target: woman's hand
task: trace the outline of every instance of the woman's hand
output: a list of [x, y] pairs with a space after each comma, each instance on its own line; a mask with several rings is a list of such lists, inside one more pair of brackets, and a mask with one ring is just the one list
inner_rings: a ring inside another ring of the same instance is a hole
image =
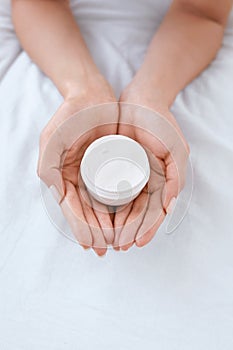
[[[59, 1], [50, 0], [44, 1], [12, 0], [12, 17], [17, 35], [23, 48], [38, 66], [53, 82], [64, 98], [64, 102], [44, 129], [40, 138], [40, 154], [38, 168], [38, 174], [53, 191], [78, 241], [84, 246], [92, 246], [100, 256], [106, 252], [106, 243], [112, 242], [113, 236], [112, 224], [106, 207], [93, 203], [94, 211], [88, 204], [88, 195], [85, 195], [85, 186], [80, 193], [82, 186], [81, 179], [78, 183], [78, 174], [81, 158], [85, 149], [94, 139], [103, 135], [116, 132], [116, 124], [118, 117], [116, 100], [111, 88], [101, 74], [93, 59], [83, 38], [67, 0]], [[105, 104], [105, 106], [83, 111], [77, 114], [77, 112], [91, 106]], [[90, 228], [87, 223], [93, 224]]]
[[38, 175], [52, 191], [60, 206], [78, 242], [85, 248], [92, 247], [98, 255], [106, 254], [107, 244], [112, 244], [114, 237], [113, 225], [111, 219], [107, 206], [101, 204], [89, 197], [89, 196], [79, 174], [81, 160], [87, 146], [96, 139], [104, 135], [116, 133], [118, 118], [118, 106], [112, 89], [102, 76], [96, 75], [86, 87], [82, 84], [82, 91], [78, 86], [72, 87], [72, 91], [69, 92], [69, 96], [60, 107], [43, 130], [40, 137], [40, 152], [38, 166]]
[[[171, 209], [173, 202], [184, 185], [186, 165], [189, 152], [189, 147], [174, 117], [169, 110], [179, 92], [205, 69], [215, 57], [221, 45], [225, 26], [232, 6], [232, 0], [225, 0], [221, 2], [204, 0], [202, 1], [174, 0], [157, 31], [154, 35], [146, 52], [141, 66], [131, 83], [122, 94], [120, 101], [124, 103], [131, 103], [141, 105], [158, 112], [162, 117], [158, 119], [158, 114], [145, 109], [124, 106], [120, 107], [120, 124], [118, 132], [132, 137], [150, 150], [154, 156], [150, 155], [154, 164], [151, 163], [152, 176], [149, 182], [150, 191], [146, 186], [140, 197], [128, 206], [119, 209], [114, 218], [115, 235], [114, 248], [128, 249], [136, 241], [137, 246], [142, 246], [150, 241], [166, 214]], [[165, 183], [162, 187], [162, 169], [164, 169]], [[160, 189], [157, 188], [153, 179], [156, 175]], [[158, 142], [162, 132], [164, 143]], [[159, 172], [157, 168], [159, 160], [161, 168]], [[144, 207], [146, 198], [148, 202], [148, 207]], [[171, 134], [166, 132], [166, 124]], [[131, 123], [131, 127], [122, 124]], [[146, 191], [151, 193], [145, 197]], [[164, 147], [165, 143], [169, 148]], [[127, 222], [132, 224], [126, 225]]]
[[126, 251], [135, 242], [137, 246], [141, 247], [148, 243], [152, 238], [164, 219], [166, 214], [171, 210], [175, 200], [185, 183], [186, 168], [189, 152], [189, 147], [174, 117], [170, 112], [168, 106], [159, 95], [138, 73], [132, 82], [125, 90], [122, 94], [120, 100], [120, 113], [118, 133], [132, 138], [139, 142], [146, 150], [149, 158], [151, 173], [149, 181], [139, 196], [129, 204], [123, 207], [118, 208], [114, 220], [115, 237], [113, 246], [117, 250], [121, 249]]

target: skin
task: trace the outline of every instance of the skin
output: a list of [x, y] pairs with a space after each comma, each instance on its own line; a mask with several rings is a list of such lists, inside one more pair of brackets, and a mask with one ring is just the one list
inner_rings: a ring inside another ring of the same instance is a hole
[[[160, 202], [161, 212], [154, 224], [150, 219], [158, 202], [158, 189], [153, 188], [153, 179], [135, 201], [117, 211], [114, 217], [104, 205], [100, 214], [97, 207], [91, 208], [84, 203], [77, 188], [77, 179], [75, 175], [79, 166], [80, 155], [73, 157], [77, 149], [85, 149], [90, 141], [102, 135], [101, 131], [94, 130], [87, 139], [83, 138], [83, 142], [69, 152], [63, 170], [63, 176], [60, 171], [46, 172], [41, 163], [49, 139], [58, 126], [76, 112], [82, 109], [96, 104], [117, 102], [111, 87], [98, 70], [87, 48], [74, 18], [70, 10], [68, 0], [12, 0], [12, 17], [16, 32], [23, 47], [33, 60], [54, 83], [64, 98], [64, 102], [42, 131], [40, 139], [40, 158], [38, 164], [38, 174], [47, 185], [55, 184], [59, 194], [58, 200], [71, 227], [77, 226], [77, 220], [82, 218], [89, 239], [88, 243], [80, 242], [85, 247], [92, 247], [99, 256], [104, 255], [107, 249], [106, 244], [111, 242], [116, 250], [126, 250], [135, 243], [140, 247], [148, 243], [152, 238], [165, 216], [172, 198], [176, 198], [184, 183], [186, 158], [176, 171], [173, 157], [169, 152], [165, 151], [163, 145], [158, 143], [152, 150], [153, 155], [164, 172], [165, 180], [164, 191]], [[185, 150], [188, 157], [189, 147], [174, 117], [169, 110], [178, 93], [210, 64], [221, 46], [224, 30], [233, 0], [174, 0], [149, 46], [141, 66], [130, 83], [121, 94], [120, 103], [131, 103], [145, 106], [160, 113], [176, 130], [183, 142], [183, 150], [177, 148], [177, 152]], [[120, 133], [133, 137], [143, 145], [152, 144], [149, 135], [139, 130], [135, 124], [135, 117], [133, 116], [133, 124], [129, 129], [124, 123], [132, 119], [122, 108], [109, 122], [118, 121], [118, 126], [112, 125], [105, 129], [104, 133]], [[93, 225], [98, 228], [97, 233], [90, 229]], [[150, 187], [150, 200], [148, 195]], [[107, 235], [105, 228], [109, 229]]]

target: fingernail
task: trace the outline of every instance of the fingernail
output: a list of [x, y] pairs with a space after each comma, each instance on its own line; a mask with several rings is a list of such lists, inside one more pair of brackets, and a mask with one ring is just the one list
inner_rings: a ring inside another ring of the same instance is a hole
[[122, 246], [121, 245], [121, 250], [126, 251], [134, 244], [130, 243]]
[[86, 250], [90, 249], [90, 246], [82, 245], [81, 246]]
[[104, 248], [93, 248], [94, 252], [98, 255], [96, 256], [103, 258], [104, 257], [106, 253], [106, 249]]
[[55, 185], [51, 185], [49, 188], [54, 198], [57, 202], [59, 205], [61, 198], [61, 196], [57, 189]]
[[143, 240], [143, 238], [141, 238], [137, 240], [136, 241], [135, 243], [138, 248], [142, 248], [145, 244]]
[[175, 206], [176, 202], [176, 197], [172, 197], [172, 198], [166, 210], [167, 214], [170, 214], [173, 210]]

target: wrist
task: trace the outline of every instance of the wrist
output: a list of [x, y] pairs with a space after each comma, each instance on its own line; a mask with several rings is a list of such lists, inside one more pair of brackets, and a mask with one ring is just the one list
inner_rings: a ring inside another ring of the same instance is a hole
[[152, 64], [152, 63], [145, 60], [133, 79], [132, 83], [130, 85], [134, 86], [138, 91], [141, 91], [142, 96], [146, 95], [149, 99], [154, 101], [158, 105], [165, 106], [168, 108], [170, 108], [176, 97], [178, 93], [177, 89], [176, 84], [167, 73]]
[[131, 83], [126, 87], [122, 93], [120, 98], [120, 102], [125, 102], [132, 103], [140, 105], [156, 110], [161, 113], [169, 111], [171, 103], [167, 97], [163, 92], [159, 84], [153, 84], [143, 78], [142, 80], [139, 76], [135, 76]]
[[82, 69], [82, 71], [74, 72], [72, 72], [72, 75], [65, 78], [62, 84], [62, 89], [61, 93], [65, 100], [67, 100], [76, 97], [80, 95], [85, 95], [93, 84], [94, 81], [99, 81], [100, 79], [100, 73], [96, 70], [97, 71], [86, 70]]
[[63, 88], [64, 90], [63, 96], [65, 101], [73, 101], [78, 100], [79, 102], [83, 101], [83, 104], [95, 104], [107, 102], [115, 102], [116, 100], [114, 93], [110, 85], [106, 80], [101, 74], [100, 72], [96, 71], [97, 72], [87, 73], [82, 76], [76, 79], [68, 80], [65, 83]]

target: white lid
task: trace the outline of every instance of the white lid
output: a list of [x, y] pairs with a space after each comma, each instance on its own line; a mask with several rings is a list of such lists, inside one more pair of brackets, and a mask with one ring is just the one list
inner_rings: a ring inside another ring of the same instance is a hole
[[126, 136], [120, 135], [108, 135], [96, 139], [86, 150], [82, 159], [80, 167], [82, 178], [87, 188], [94, 198], [105, 204], [112, 205], [120, 205], [128, 203], [136, 197], [147, 183], [150, 175], [150, 167], [147, 155], [142, 146], [134, 140]]

